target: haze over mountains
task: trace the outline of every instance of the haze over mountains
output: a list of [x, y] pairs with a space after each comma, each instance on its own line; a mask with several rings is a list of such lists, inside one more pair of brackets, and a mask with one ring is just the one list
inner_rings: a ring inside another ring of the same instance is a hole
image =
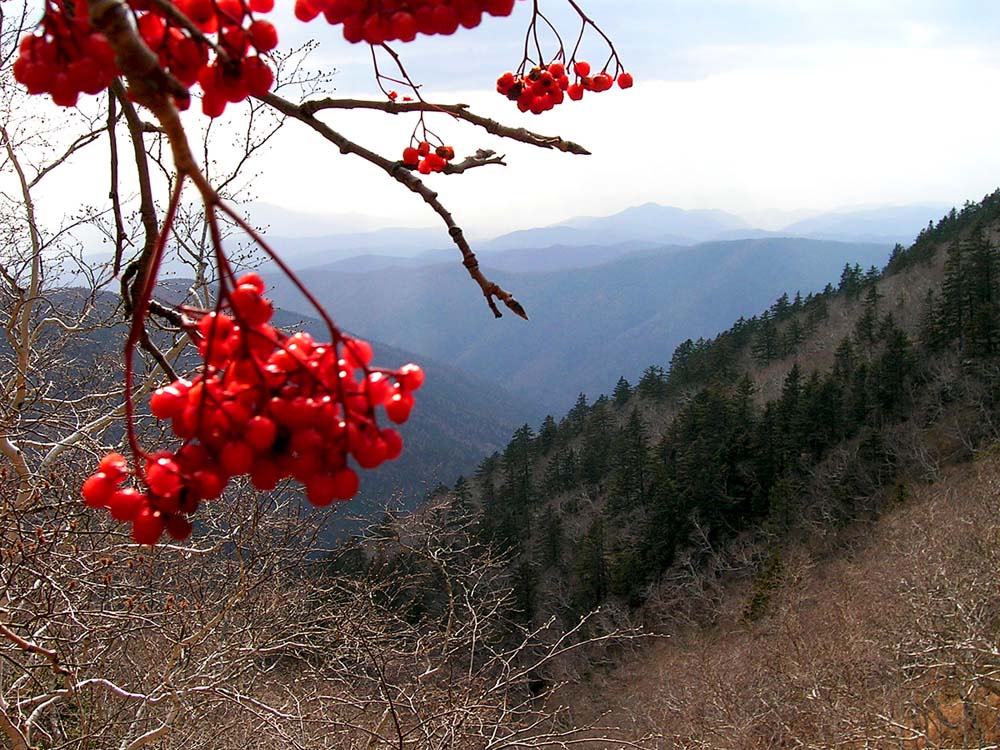
[[[754, 315], [786, 291], [819, 291], [827, 282], [836, 282], [845, 263], [882, 267], [895, 242], [909, 243], [927, 224], [947, 211], [939, 206], [867, 208], [828, 213], [801, 220], [781, 232], [757, 229], [733, 214], [716, 210], [689, 211], [650, 203], [604, 217], [580, 217], [547, 227], [519, 230], [489, 240], [473, 242], [483, 268], [524, 305], [532, 319], [527, 323], [509, 315], [495, 322], [443, 231], [432, 229], [395, 229], [326, 236], [275, 239], [274, 243], [342, 325], [363, 335], [447, 362], [474, 375], [501, 384], [559, 414], [570, 406], [581, 391], [591, 397], [609, 391], [622, 374], [634, 382], [649, 363], [667, 364], [675, 347], [687, 338], [711, 337], [741, 316]], [[277, 305], [309, 315], [313, 311], [280, 275], [266, 270]]]
[[[362, 334], [439, 359], [481, 377], [493, 380], [559, 414], [570, 406], [580, 391], [592, 396], [609, 391], [621, 374], [633, 381], [647, 364], [668, 362], [675, 347], [685, 339], [716, 334], [742, 315], [749, 316], [767, 307], [786, 290], [814, 291], [837, 279], [845, 262], [881, 266], [888, 256], [889, 246], [869, 243], [842, 243], [805, 239], [769, 238], [700, 244], [689, 248], [666, 247], [630, 253], [601, 265], [534, 272], [493, 274], [526, 308], [532, 320], [525, 322], [509, 314], [497, 322], [461, 265], [453, 262], [408, 268], [354, 272], [318, 267], [309, 268], [304, 279], [343, 325]], [[282, 308], [308, 313], [308, 306], [288, 282], [271, 273], [268, 279], [272, 296]], [[489, 270], [491, 256], [483, 256], [483, 265]]]
[[[702, 242], [770, 237], [799, 237], [847, 242], [908, 243], [931, 221], [936, 220], [950, 208], [939, 204], [853, 208], [820, 213], [776, 229], [756, 228], [739, 216], [721, 210], [688, 210], [648, 203], [602, 217], [578, 217], [545, 227], [518, 229], [494, 238], [472, 238], [476, 251], [483, 257], [520, 250], [539, 257], [551, 255], [553, 248], [595, 248], [605, 248], [599, 255], [601, 262], [635, 250], [665, 245], [691, 246]], [[323, 217], [293, 212], [283, 214], [282, 209], [264, 204], [249, 208], [256, 224], [265, 227], [272, 243], [297, 267], [326, 264], [364, 256], [396, 258], [394, 265], [414, 265], [414, 259], [420, 262], [454, 259], [456, 253], [444, 231], [438, 227], [422, 228], [391, 227], [372, 230], [370, 218], [346, 216]], [[548, 269], [577, 262], [569, 260], [557, 262], [547, 261]], [[386, 262], [368, 260], [367, 271]], [[581, 253], [584, 264], [594, 253]], [[507, 263], [512, 265], [516, 256], [509, 256]], [[520, 270], [544, 270], [524, 267]]]
[[[610, 390], [621, 374], [633, 381], [647, 364], [667, 364], [674, 348], [686, 338], [711, 337], [740, 317], [757, 313], [785, 291], [815, 291], [838, 279], [844, 263], [882, 266], [895, 242], [909, 243], [920, 230], [947, 211], [941, 205], [867, 208], [826, 213], [800, 220], [777, 232], [756, 228], [738, 216], [719, 210], [686, 210], [649, 203], [603, 217], [578, 217], [552, 226], [517, 230], [496, 238], [472, 241], [484, 269], [522, 302], [532, 319], [526, 323], [510, 315], [495, 322], [459, 261], [446, 233], [440, 228], [370, 228], [382, 220], [348, 215], [314, 217], [269, 206], [251, 206], [249, 212], [288, 265], [298, 272], [340, 324], [360, 334], [449, 364], [505, 387], [557, 414], [569, 407], [581, 391], [592, 397]], [[314, 313], [267, 263], [262, 270], [273, 283], [276, 304], [307, 316]], [[172, 272], [183, 276], [190, 272], [181, 267]]]

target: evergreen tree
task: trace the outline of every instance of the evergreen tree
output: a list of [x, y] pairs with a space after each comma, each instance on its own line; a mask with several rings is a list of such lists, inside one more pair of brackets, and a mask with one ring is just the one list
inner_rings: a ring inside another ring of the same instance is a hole
[[937, 329], [943, 341], [953, 343], [960, 350], [964, 349], [966, 332], [969, 321], [970, 304], [969, 295], [969, 282], [965, 260], [965, 243], [954, 239], [947, 249], [947, 257], [944, 268], [945, 272], [937, 314]]
[[642, 503], [645, 496], [647, 480], [647, 468], [649, 448], [645, 428], [637, 409], [633, 409], [626, 424], [619, 430], [612, 445], [611, 456], [610, 498], [609, 505], [612, 509], [630, 508]]
[[580, 393], [574, 405], [567, 413], [561, 423], [573, 430], [579, 427], [583, 422], [589, 412], [589, 408], [587, 398], [584, 393]]
[[644, 371], [638, 384], [636, 391], [642, 398], [657, 401], [662, 401], [666, 399], [668, 394], [667, 385], [667, 376], [663, 368], [656, 365], [650, 365]]
[[937, 308], [934, 290], [929, 288], [926, 293], [922, 304], [919, 331], [919, 341], [922, 347], [930, 351], [938, 350], [943, 344], [941, 335], [938, 328], [937, 313]]
[[608, 399], [602, 395], [595, 404], [584, 426], [583, 435], [583, 443], [581, 453], [581, 470], [582, 478], [588, 482], [595, 483], [603, 479], [607, 472], [613, 431]]
[[781, 348], [778, 332], [773, 320], [769, 314], [765, 314], [761, 319], [753, 342], [752, 351], [753, 355], [758, 362], [765, 365], [779, 357]]
[[601, 604], [608, 594], [609, 577], [605, 549], [604, 529], [600, 520], [595, 520], [578, 544], [574, 565], [577, 582], [572, 598], [573, 608], [581, 614], [591, 611]]
[[997, 354], [1000, 343], [1000, 297], [997, 286], [1000, 279], [1000, 269], [998, 269], [998, 250], [989, 240], [984, 230], [980, 226], [971, 237], [968, 248], [968, 289], [970, 305], [966, 335], [966, 353], [972, 356], [991, 356]]
[[632, 394], [632, 387], [623, 375], [617, 382], [612, 395], [612, 400], [615, 405], [619, 407], [623, 405], [628, 401]]
[[787, 293], [783, 293], [770, 308], [771, 317], [778, 322], [783, 321], [791, 312], [791, 304]]
[[806, 336], [805, 330], [799, 320], [795, 318], [788, 323], [782, 336], [781, 347], [783, 356], [789, 356], [797, 353]]
[[471, 514], [472, 510], [471, 490], [467, 481], [464, 476], [459, 476], [453, 488], [452, 512], [456, 517], [463, 518]]
[[560, 514], [547, 506], [541, 518], [540, 529], [540, 562], [544, 568], [550, 568], [559, 564], [564, 546], [564, 531]]
[[537, 451], [542, 455], [548, 455], [555, 445], [558, 435], [558, 428], [552, 415], [547, 415], [544, 419], [541, 425], [536, 442]]

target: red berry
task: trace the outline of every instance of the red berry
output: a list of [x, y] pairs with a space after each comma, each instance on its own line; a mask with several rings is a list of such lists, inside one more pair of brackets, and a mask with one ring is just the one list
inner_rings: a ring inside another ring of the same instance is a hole
[[117, 484], [101, 471], [87, 478], [84, 483], [81, 491], [85, 504], [91, 507], [99, 508], [107, 505], [113, 495], [117, 490]]
[[424, 382], [425, 376], [421, 366], [410, 363], [403, 366], [399, 372], [401, 385], [407, 391], [415, 391], [419, 389]]
[[334, 484], [334, 498], [340, 500], [349, 500], [356, 494], [359, 488], [359, 479], [357, 473], [348, 466], [336, 472], [333, 476]]
[[175, 497], [181, 490], [181, 479], [178, 466], [171, 458], [162, 457], [150, 462], [146, 469], [146, 482], [154, 495], [161, 497]]
[[254, 461], [254, 452], [248, 443], [238, 440], [226, 444], [220, 455], [220, 466], [231, 476], [237, 476], [246, 473], [252, 468]]
[[253, 416], [247, 423], [243, 435], [244, 440], [258, 453], [262, 453], [271, 449], [277, 434], [277, 428], [273, 420], [261, 415]]
[[192, 531], [192, 524], [184, 515], [171, 515], [166, 522], [166, 529], [169, 535], [176, 541], [183, 541], [189, 537]]
[[120, 484], [124, 479], [128, 473], [128, 467], [126, 459], [119, 453], [113, 452], [105, 455], [99, 463], [98, 467], [98, 471], [103, 473], [110, 479], [115, 482]]
[[327, 474], [319, 474], [312, 477], [305, 485], [307, 498], [311, 504], [322, 507], [331, 504], [336, 497], [337, 485], [335, 478], [331, 475]]
[[273, 461], [258, 459], [254, 464], [250, 472], [250, 480], [254, 487], [262, 491], [274, 490], [281, 478], [281, 473], [278, 467]]
[[[343, 358], [350, 368], [359, 368], [367, 365], [371, 362], [373, 355], [373, 351], [371, 345], [360, 339], [351, 339], [345, 338], [342, 353]], [[421, 155], [426, 155], [429, 151], [430, 146], [425, 142], [420, 144], [418, 151], [424, 150]]]
[[390, 428], [381, 430], [380, 435], [386, 446], [386, 460], [394, 460], [401, 455], [403, 444], [403, 439], [397, 431]]
[[255, 20], [250, 26], [247, 31], [250, 42], [258, 52], [267, 52], [272, 50], [277, 47], [278, 41], [278, 34], [273, 24], [265, 20]]
[[403, 11], [398, 11], [390, 18], [389, 25], [391, 38], [397, 39], [404, 42], [412, 41], [415, 37], [417, 33], [417, 25], [415, 17], [410, 13]]
[[619, 88], [623, 89], [627, 89], [632, 87], [634, 83], [633, 77], [631, 73], [623, 72], [618, 76], [617, 81]]
[[577, 76], [582, 77], [586, 77], [590, 75], [591, 69], [589, 62], [585, 61], [578, 61], [574, 63], [574, 71]]
[[146, 496], [133, 488], [124, 488], [115, 492], [108, 504], [111, 516], [116, 520], [122, 522], [133, 521], [146, 504]]
[[165, 521], [162, 514], [148, 507], [144, 507], [139, 512], [133, 522], [132, 531], [132, 537], [138, 544], [154, 545], [159, 541], [165, 528]]
[[397, 392], [391, 396], [385, 407], [386, 413], [390, 420], [397, 424], [401, 424], [407, 421], [413, 406], [414, 401], [412, 396], [405, 392]]
[[194, 472], [192, 479], [192, 492], [197, 495], [199, 499], [208, 500], [218, 499], [222, 495], [227, 483], [227, 478], [221, 474], [219, 468], [208, 468]]
[[593, 87], [596, 92], [601, 92], [609, 90], [613, 85], [613, 80], [610, 74], [603, 72], [593, 77]]

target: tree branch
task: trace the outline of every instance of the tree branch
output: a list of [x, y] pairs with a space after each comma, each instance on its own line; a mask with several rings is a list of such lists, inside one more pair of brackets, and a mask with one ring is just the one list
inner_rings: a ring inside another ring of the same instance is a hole
[[303, 122], [340, 149], [341, 153], [357, 155], [386, 172], [391, 177], [411, 191], [419, 195], [438, 215], [448, 228], [449, 234], [463, 256], [463, 264], [480, 287], [489, 306], [496, 318], [503, 317], [494, 300], [499, 299], [510, 311], [527, 320], [528, 316], [521, 305], [511, 294], [485, 276], [480, 270], [477, 257], [451, 214], [440, 201], [437, 194], [399, 161], [391, 161], [348, 139], [299, 105], [272, 93], [259, 98], [286, 115]]
[[375, 110], [394, 115], [416, 112], [440, 112], [481, 127], [493, 135], [514, 140], [534, 146], [579, 155], [592, 155], [585, 147], [557, 136], [545, 136], [526, 129], [509, 127], [495, 120], [478, 115], [472, 112], [467, 104], [435, 104], [424, 102], [403, 102], [327, 98], [307, 101], [300, 105], [304, 114], [311, 115], [323, 110], [336, 109], [356, 110], [361, 109]]

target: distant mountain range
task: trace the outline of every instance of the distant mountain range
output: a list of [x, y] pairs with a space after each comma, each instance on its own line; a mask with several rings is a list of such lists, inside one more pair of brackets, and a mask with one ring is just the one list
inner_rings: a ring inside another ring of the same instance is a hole
[[897, 243], [909, 245], [921, 229], [925, 228], [929, 221], [935, 221], [947, 212], [950, 207], [939, 205], [917, 205], [859, 209], [824, 214], [796, 222], [786, 227], [782, 232], [788, 235], [803, 236], [838, 240]]
[[[519, 229], [494, 238], [474, 239], [472, 244], [486, 266], [505, 271], [546, 271], [593, 266], [645, 249], [667, 246], [682, 247], [712, 241], [790, 237], [888, 244], [909, 243], [929, 221], [937, 221], [950, 207], [939, 205], [917, 205], [860, 208], [821, 213], [775, 230], [758, 229], [736, 215], [718, 210], [689, 210], [649, 203], [602, 217], [577, 217], [551, 226]], [[406, 268], [456, 260], [457, 252], [443, 227], [411, 228], [386, 226], [385, 221], [374, 217], [335, 214], [326, 216], [290, 211], [267, 204], [253, 204], [247, 209], [255, 226], [263, 227], [269, 242], [291, 266], [298, 269], [319, 266], [346, 271], [366, 272], [395, 267]], [[190, 270], [169, 258], [164, 272], [182, 275], [190, 274]], [[105, 250], [90, 257], [99, 260], [110, 251]], [[66, 286], [74, 283], [72, 278], [65, 279]]]
[[[775, 230], [755, 228], [736, 215], [718, 210], [689, 210], [649, 203], [603, 217], [579, 217], [546, 227], [520, 229], [489, 239], [473, 241], [474, 248], [488, 266], [505, 270], [539, 271], [588, 266], [609, 261], [638, 250], [666, 246], [690, 246], [704, 242], [775, 237], [790, 237], [885, 244], [910, 243], [929, 221], [939, 219], [950, 207], [939, 205], [916, 205], [849, 209], [822, 213]], [[411, 267], [456, 259], [456, 252], [443, 228], [397, 228], [329, 234], [311, 231], [307, 216], [296, 215], [300, 235], [271, 232], [270, 240], [288, 262], [298, 268], [342, 263], [341, 270], [368, 271], [391, 267]], [[278, 221], [273, 206], [268, 210], [276, 222], [275, 227], [292, 227], [295, 221]]]
[[[883, 243], [843, 243], [807, 239], [769, 238], [700, 244], [692, 247], [669, 246], [624, 253], [603, 264], [532, 272], [506, 272], [498, 279], [522, 301], [532, 319], [526, 323], [510, 315], [496, 322], [459, 262], [411, 267], [400, 273], [345, 271], [342, 264], [310, 268], [303, 278], [341, 324], [364, 335], [422, 353], [497, 383], [558, 413], [566, 409], [581, 391], [593, 396], [611, 390], [619, 375], [635, 380], [648, 363], [667, 363], [675, 347], [685, 339], [716, 334], [742, 315], [749, 316], [770, 305], [783, 292], [819, 290], [829, 281], [836, 282], [845, 262], [883, 266], [891, 247]], [[309, 312], [303, 300], [279, 275], [269, 275], [274, 299], [284, 308]], [[483, 255], [483, 266], [489, 265], [498, 256]]]

